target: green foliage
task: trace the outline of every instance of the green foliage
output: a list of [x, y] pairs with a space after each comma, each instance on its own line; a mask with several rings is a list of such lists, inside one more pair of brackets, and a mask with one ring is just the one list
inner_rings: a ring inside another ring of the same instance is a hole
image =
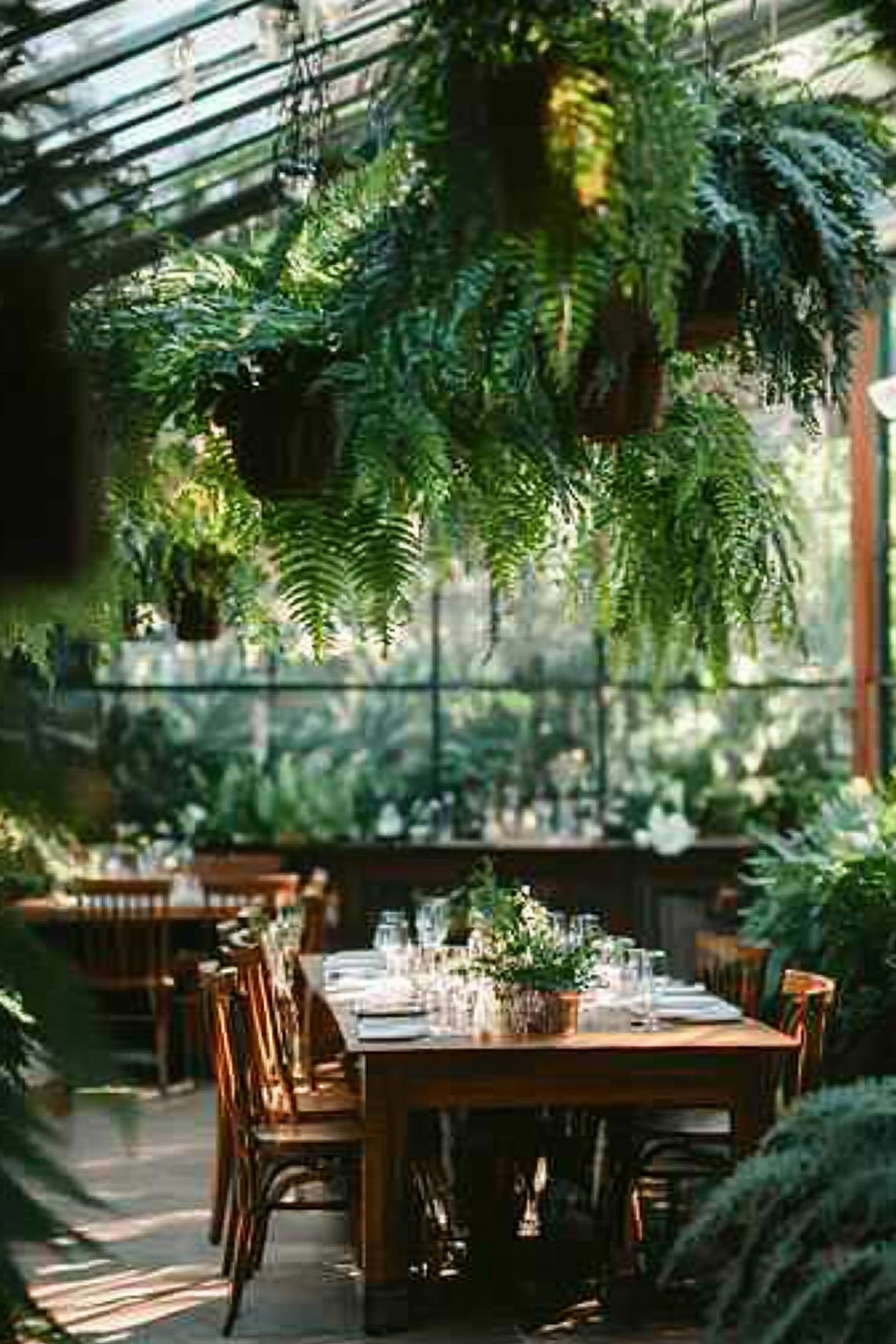
[[585, 942], [573, 947], [552, 925], [547, 908], [532, 897], [527, 888], [499, 883], [490, 862], [484, 861], [473, 873], [463, 896], [469, 907], [475, 938], [475, 950], [470, 962], [471, 971], [486, 978], [498, 987], [514, 985], [540, 991], [581, 991], [587, 987], [601, 958], [601, 948], [595, 943]]
[[798, 540], [787, 484], [777, 463], [768, 459], [746, 419], [732, 403], [720, 396], [692, 393], [673, 402], [662, 431], [626, 440], [624, 449], [606, 448], [597, 459], [591, 529], [606, 536], [607, 566], [599, 597], [600, 614], [609, 633], [637, 657], [645, 632], [649, 632], [657, 660], [688, 657], [696, 648], [716, 675], [723, 678], [730, 658], [732, 631], [744, 632], [753, 650], [761, 628], [780, 638], [793, 637], [797, 626]]
[[150, 453], [145, 471], [131, 480], [111, 486], [110, 525], [118, 571], [130, 576], [136, 600], [157, 605], [170, 614], [176, 611], [180, 595], [196, 591], [220, 600], [226, 619], [249, 624], [259, 609], [259, 593], [265, 581], [262, 552], [261, 510], [236, 473], [229, 447], [221, 437], [208, 434], [186, 439], [179, 435], [161, 435]]
[[35, 1108], [23, 1087], [27, 1071], [36, 1060], [74, 1086], [91, 1085], [107, 1080], [106, 1061], [84, 988], [13, 910], [0, 908], [0, 1181], [0, 1337], [4, 1340], [32, 1339], [31, 1328], [35, 1321], [51, 1324], [31, 1300], [27, 1278], [18, 1258], [23, 1246], [77, 1240], [63, 1215], [54, 1211], [50, 1198], [88, 1203], [86, 1191], [64, 1170], [51, 1124]]
[[745, 916], [744, 931], [749, 940], [770, 943], [769, 984], [777, 984], [783, 967], [806, 969], [830, 976], [838, 982], [838, 1009], [835, 1025], [835, 1046], [848, 1066], [850, 1055], [877, 1032], [883, 1044], [891, 1032], [891, 1016], [896, 1008], [896, 807], [887, 795], [853, 785], [823, 804], [816, 817], [801, 831], [785, 837], [765, 836], [762, 848], [747, 861], [746, 879], [755, 894]]
[[798, 1104], [767, 1136], [759, 1153], [739, 1164], [734, 1174], [711, 1193], [674, 1249], [668, 1275], [687, 1271], [714, 1290], [708, 1309], [706, 1344], [726, 1344], [737, 1339], [759, 1344], [855, 1344], [889, 1336], [896, 1309], [896, 1081], [888, 1079], [822, 1091]]
[[435, 0], [413, 14], [408, 42], [389, 71], [403, 128], [444, 193], [446, 209], [469, 238], [504, 225], [501, 194], [536, 197], [531, 215], [537, 233], [536, 272], [546, 291], [545, 318], [584, 301], [588, 290], [569, 283], [579, 247], [612, 256], [614, 266], [584, 309], [577, 339], [568, 315], [555, 324], [547, 347], [564, 357], [577, 355], [612, 284], [653, 313], [664, 340], [673, 340], [683, 237], [694, 210], [694, 188], [709, 111], [694, 94], [690, 73], [675, 53], [684, 29], [668, 10], [642, 3], [608, 4], [586, 14], [574, 0], [535, 4], [506, 0], [485, 10], [473, 0]]
[[885, 273], [871, 211], [880, 192], [885, 159], [883, 128], [867, 111], [849, 103], [819, 100], [806, 94], [788, 97], [749, 78], [719, 80], [719, 113], [710, 144], [709, 167], [698, 182], [699, 235], [709, 274], [733, 249], [739, 273], [739, 345], [743, 366], [760, 374], [769, 403], [789, 401], [813, 425], [818, 403], [846, 396], [852, 374], [855, 340], [861, 318], [882, 289]]
[[268, 762], [249, 757], [230, 759], [207, 797], [196, 801], [205, 813], [200, 819], [194, 836], [200, 844], [271, 843], [310, 840], [321, 842], [351, 838], [355, 830], [354, 780], [321, 755], [284, 752]]

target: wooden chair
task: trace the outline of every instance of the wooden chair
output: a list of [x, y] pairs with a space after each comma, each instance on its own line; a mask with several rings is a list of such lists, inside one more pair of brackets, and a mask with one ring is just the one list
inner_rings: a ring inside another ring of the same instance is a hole
[[[268, 1125], [262, 1086], [256, 1070], [257, 1052], [252, 1043], [252, 1018], [246, 995], [239, 989], [236, 967], [219, 973], [215, 988], [216, 1056], [223, 1107], [229, 1130], [233, 1164], [233, 1181], [226, 1235], [225, 1264], [230, 1283], [230, 1296], [223, 1334], [230, 1335], [239, 1311], [245, 1284], [261, 1266], [270, 1218], [276, 1210], [349, 1209], [356, 1207], [357, 1177], [362, 1148], [362, 1129], [358, 1121], [340, 1118], [302, 1118], [294, 1124]], [[307, 1187], [340, 1175], [349, 1184], [349, 1196], [303, 1197]]]
[[263, 908], [272, 917], [280, 907], [297, 904], [299, 880], [296, 875], [285, 873], [257, 873], [252, 874], [214, 875], [202, 879], [205, 908], [215, 908], [236, 914], [243, 909], [255, 906]]
[[712, 992], [741, 1008], [748, 1017], [758, 1017], [764, 988], [769, 948], [742, 944], [736, 935], [699, 931], [695, 937], [695, 958], [697, 978], [703, 981]]
[[[656, 1112], [637, 1123], [628, 1156], [629, 1168], [624, 1178], [632, 1199], [632, 1221], [637, 1233], [641, 1227], [640, 1197], [646, 1193], [664, 1204], [669, 1222], [675, 1227], [679, 1226], [686, 1207], [678, 1196], [684, 1183], [726, 1173], [734, 1166], [731, 1119], [728, 1112], [705, 1110]], [[778, 1028], [800, 1043], [779, 1083], [779, 1105], [782, 1110], [819, 1084], [826, 1039], [836, 995], [836, 982], [822, 976], [795, 970], [785, 970], [781, 983]]]
[[780, 995], [779, 1028], [799, 1041], [800, 1047], [794, 1056], [792, 1066], [785, 1071], [782, 1081], [781, 1094], [782, 1103], [786, 1106], [803, 1094], [816, 1088], [820, 1082], [826, 1038], [836, 999], [836, 984], [832, 979], [811, 973], [790, 969], [783, 973]]
[[[296, 1067], [286, 1038], [287, 1034], [260, 945], [239, 946], [229, 945], [221, 952], [236, 973], [238, 986], [245, 996], [252, 1029], [249, 1038], [255, 1076], [259, 1079], [266, 1124], [297, 1123], [300, 1119], [317, 1117], [357, 1119], [361, 1113], [358, 1092], [341, 1081], [329, 1081], [325, 1086], [312, 1089], [305, 1085]], [[219, 1088], [209, 1236], [212, 1245], [220, 1242], [231, 1192], [233, 1157], [228, 1126], [224, 1117], [223, 1099]], [[218, 1078], [220, 1070], [216, 1055], [217, 1047], [213, 1020], [208, 1035], [213, 1075]], [[213, 975], [206, 983], [206, 991], [214, 985]]]
[[120, 878], [81, 878], [69, 883], [69, 890], [76, 898], [76, 916], [73, 929], [74, 958], [82, 974], [96, 991], [103, 995], [147, 995], [150, 1013], [103, 1013], [109, 1022], [151, 1020], [153, 1028], [153, 1052], [160, 1091], [166, 1092], [169, 1080], [168, 1055], [174, 982], [170, 950], [170, 879], [124, 877]]

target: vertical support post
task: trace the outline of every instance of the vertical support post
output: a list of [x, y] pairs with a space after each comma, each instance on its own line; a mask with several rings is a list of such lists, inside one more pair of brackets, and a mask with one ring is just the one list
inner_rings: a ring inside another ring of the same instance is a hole
[[608, 719], [606, 697], [606, 690], [609, 681], [606, 639], [604, 635], [598, 633], [595, 637], [596, 679], [596, 723], [598, 814], [602, 825], [604, 824], [608, 801], [609, 784], [608, 777]]
[[[889, 683], [892, 676], [890, 558], [890, 522], [891, 500], [890, 459], [890, 423], [879, 415], [877, 439], [877, 548], [878, 632], [879, 692], [878, 696], [879, 764], [881, 774], [886, 777], [893, 771], [894, 761], [892, 688]], [[878, 377], [885, 378], [891, 374], [892, 349], [891, 309], [893, 301], [893, 292], [889, 287], [882, 303], [878, 349]]]
[[431, 694], [430, 698], [431, 720], [431, 765], [432, 797], [441, 797], [442, 789], [442, 718], [441, 695], [441, 588], [437, 584], [433, 590], [431, 604]]
[[879, 735], [878, 716], [879, 658], [878, 617], [879, 593], [876, 569], [877, 493], [876, 456], [877, 439], [874, 423], [874, 413], [867, 396], [867, 388], [876, 376], [879, 322], [876, 315], [868, 314], [863, 321], [849, 404], [849, 429], [851, 449], [852, 507], [852, 636], [854, 691], [853, 722], [853, 775], [870, 778], [877, 774]]

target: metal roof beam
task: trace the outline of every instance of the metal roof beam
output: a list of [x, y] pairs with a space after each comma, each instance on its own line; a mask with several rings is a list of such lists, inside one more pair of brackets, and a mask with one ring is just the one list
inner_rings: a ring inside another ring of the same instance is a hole
[[19, 26], [0, 36], [0, 50], [4, 50], [24, 44], [38, 37], [67, 26], [71, 23], [94, 15], [122, 3], [124, 0], [80, 0], [80, 3], [73, 4], [60, 11], [49, 12], [39, 15], [34, 22], [25, 27]]
[[200, 0], [186, 12], [181, 12], [149, 25], [126, 40], [91, 47], [86, 51], [51, 66], [0, 91], [0, 108], [8, 110], [29, 101], [42, 99], [49, 93], [147, 53], [184, 34], [194, 32], [219, 20], [239, 13], [255, 5], [258, 0]]
[[160, 259], [170, 248], [174, 238], [187, 242], [195, 241], [249, 218], [263, 214], [276, 208], [279, 200], [272, 181], [251, 186], [235, 197], [213, 203], [179, 225], [177, 231], [154, 231], [139, 235], [120, 245], [100, 261], [73, 271], [71, 289], [73, 297], [82, 294], [96, 286], [109, 282], [116, 277], [136, 271]]
[[[153, 154], [162, 152], [185, 141], [190, 141], [251, 114], [265, 110], [283, 99], [283, 89], [279, 83], [242, 103], [221, 110], [195, 122], [113, 155], [103, 163], [105, 173], [113, 173]], [[322, 82], [327, 85], [356, 72], [373, 63], [373, 59], [366, 54], [333, 66], [324, 72]], [[400, 40], [380, 50], [376, 59], [381, 59], [402, 46]], [[59, 173], [57, 181], [62, 185], [68, 174]]]
[[[55, 126], [34, 138], [35, 143], [67, 131], [72, 131], [147, 98], [164, 93], [172, 87], [174, 80], [169, 77], [119, 97], [107, 104], [85, 110], [83, 115], [63, 124]], [[320, 39], [306, 45], [305, 50], [309, 56], [367, 37], [407, 17], [412, 11], [413, 6], [403, 6], [395, 11], [351, 24], [327, 34]], [[140, 117], [130, 118], [107, 127], [86, 138], [49, 151], [53, 155], [73, 150], [79, 151], [139, 125], [142, 119], [149, 120], [175, 110], [183, 104], [179, 95], [160, 108], [147, 111]], [[199, 87], [193, 97], [194, 103], [213, 94], [225, 91], [266, 71], [284, 67], [290, 63], [290, 55], [280, 60], [260, 63], [253, 68], [241, 70], [229, 79], [207, 88]], [[220, 57], [201, 64], [196, 68], [197, 81], [239, 59], [251, 60], [257, 53], [257, 47], [247, 45], [233, 50]]]

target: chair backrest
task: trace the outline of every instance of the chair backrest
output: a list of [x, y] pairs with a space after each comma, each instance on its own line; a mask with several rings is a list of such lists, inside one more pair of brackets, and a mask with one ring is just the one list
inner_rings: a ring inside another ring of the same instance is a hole
[[223, 1111], [237, 1139], [248, 1139], [254, 1126], [264, 1119], [263, 1095], [251, 1047], [251, 1032], [246, 997], [237, 982], [237, 971], [232, 968], [223, 968], [214, 979], [212, 988], [215, 1028], [213, 1037], [215, 1075]]
[[219, 879], [227, 881], [242, 877], [253, 877], [259, 874], [278, 874], [281, 864], [281, 858], [279, 852], [258, 850], [245, 853], [229, 853], [218, 855], [197, 854], [191, 867], [200, 881], [213, 883]]
[[791, 1066], [785, 1073], [783, 1087], [783, 1099], [786, 1104], [819, 1084], [827, 1033], [832, 1017], [836, 994], [836, 982], [824, 976], [792, 969], [786, 969], [781, 982], [779, 1026], [781, 1030], [795, 1038], [800, 1044]]
[[769, 952], [767, 948], [752, 946], [741, 943], [736, 935], [699, 931], [695, 937], [695, 960], [697, 977], [714, 993], [739, 1007], [750, 1017], [758, 1017]]
[[228, 946], [226, 950], [227, 959], [236, 971], [238, 987], [244, 996], [249, 1025], [247, 1048], [252, 1054], [255, 1073], [261, 1086], [278, 1090], [283, 1105], [291, 1114], [298, 1112], [293, 1081], [292, 1053], [288, 1040], [288, 1024], [284, 1022], [261, 945], [254, 944], [246, 946]]
[[96, 986], [110, 988], [160, 984], [171, 972], [170, 939], [170, 879], [129, 877], [114, 878], [79, 878], [69, 883], [69, 890], [76, 898], [76, 913], [72, 933], [74, 959], [87, 979]]
[[296, 875], [285, 873], [260, 873], [251, 874], [221, 875], [206, 876], [202, 881], [205, 907], [237, 912], [248, 907], [257, 906], [263, 908], [271, 916], [283, 905], [296, 904], [298, 881]]

